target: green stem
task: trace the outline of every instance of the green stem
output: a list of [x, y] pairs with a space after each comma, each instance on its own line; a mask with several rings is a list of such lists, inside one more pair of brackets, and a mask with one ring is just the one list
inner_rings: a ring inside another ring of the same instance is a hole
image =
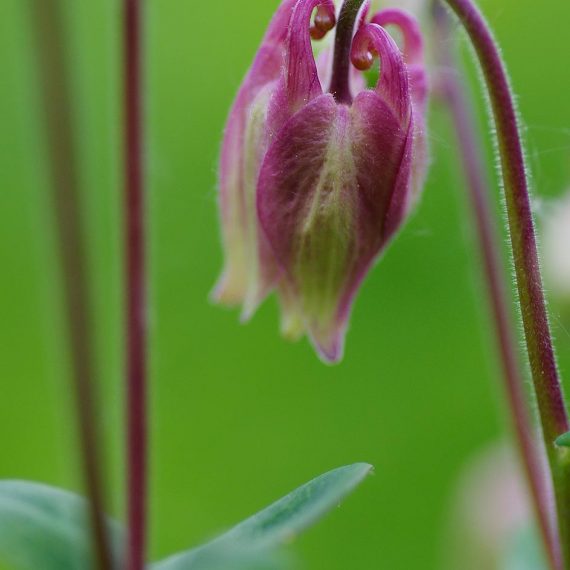
[[557, 437], [568, 430], [568, 419], [553, 348], [542, 284], [528, 185], [527, 171], [514, 101], [503, 60], [487, 23], [472, 0], [445, 0], [464, 26], [477, 55], [488, 89], [496, 129], [513, 258], [527, 350], [538, 405], [539, 417], [552, 475], [563, 562], [562, 568], [570, 570], [570, 483], [568, 463], [568, 451], [557, 448], [554, 442]]

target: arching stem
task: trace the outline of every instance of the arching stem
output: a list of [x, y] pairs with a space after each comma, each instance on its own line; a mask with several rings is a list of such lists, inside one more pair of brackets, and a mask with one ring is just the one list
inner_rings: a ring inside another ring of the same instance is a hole
[[564, 569], [570, 569], [570, 487], [568, 451], [555, 446], [554, 441], [560, 435], [568, 431], [568, 419], [554, 353], [542, 284], [535, 233], [530, 201], [527, 173], [522, 143], [514, 101], [504, 64], [497, 45], [485, 20], [472, 0], [444, 0], [462, 23], [474, 48], [484, 76], [489, 94], [496, 130], [512, 251], [528, 356], [538, 405], [539, 417], [552, 475]]
[[453, 49], [450, 45], [452, 37], [448, 15], [440, 2], [436, 0], [433, 11], [434, 21], [438, 43], [438, 63], [440, 67], [438, 85], [442, 98], [447, 105], [455, 127], [475, 220], [488, 292], [505, 383], [505, 388], [513, 421], [514, 431], [539, 527], [551, 568], [555, 570], [560, 566], [560, 550], [556, 535], [551, 526], [548, 497], [541, 462], [534, 435], [533, 423], [525, 397], [524, 384], [525, 375], [520, 361], [514, 327], [506, 293], [506, 272], [503, 268], [498, 238], [490, 206], [491, 193], [481, 151], [481, 144], [474, 123], [467, 88], [460, 78], [459, 64], [453, 54]]
[[360, 9], [366, 0], [346, 0], [341, 9], [336, 27], [333, 69], [331, 83], [329, 89], [339, 103], [345, 103], [349, 104], [352, 100], [352, 96], [350, 91], [349, 76], [351, 63], [350, 58], [351, 48], [355, 25]]

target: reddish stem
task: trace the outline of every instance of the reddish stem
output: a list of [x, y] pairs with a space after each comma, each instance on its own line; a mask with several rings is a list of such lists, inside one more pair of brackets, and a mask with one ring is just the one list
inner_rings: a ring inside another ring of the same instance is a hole
[[125, 174], [126, 278], [127, 375], [126, 382], [127, 406], [127, 450], [128, 458], [127, 473], [128, 505], [127, 570], [143, 570], [146, 551], [147, 454], [146, 322], [145, 255], [145, 214], [143, 162], [142, 75], [141, 32], [142, 28], [142, 12], [140, 0], [124, 0], [124, 96]]
[[533, 431], [533, 425], [524, 393], [524, 375], [518, 353], [512, 317], [508, 308], [505, 283], [507, 278], [500, 255], [500, 247], [489, 201], [491, 193], [480, 149], [481, 145], [475, 127], [466, 87], [459, 77], [458, 64], [449, 46], [451, 39], [448, 16], [438, 3], [435, 8], [435, 13], [441, 70], [439, 87], [452, 115], [459, 144], [459, 149], [465, 171], [478, 234], [484, 269], [495, 327], [507, 393], [520, 453], [539, 525], [552, 569], [558, 568], [560, 563], [560, 550], [551, 527], [548, 499], [540, 457]]
[[333, 69], [329, 92], [333, 94], [338, 103], [343, 103], [350, 104], [352, 100], [352, 96], [350, 91], [349, 74], [351, 66], [350, 56], [354, 29], [358, 15], [365, 0], [345, 0], [338, 17], [338, 21], [336, 26]]
[[547, 446], [552, 447], [554, 439], [569, 429], [568, 421], [554, 354], [540, 273], [533, 218], [531, 210], [526, 168], [522, 144], [514, 102], [503, 61], [489, 28], [479, 11], [471, 0], [446, 0], [458, 16], [466, 29], [478, 56], [479, 61], [486, 79], [496, 124], [514, 260], [526, 339], [537, 395], [543, 428], [548, 438]]
[[93, 348], [90, 282], [87, 273], [87, 248], [83, 231], [85, 227], [81, 205], [77, 150], [74, 143], [74, 132], [71, 113], [72, 99], [70, 71], [66, 51], [63, 7], [61, 0], [44, 0], [40, 2], [30, 2], [30, 12], [33, 20], [36, 42], [36, 50], [45, 118], [47, 139], [50, 155], [50, 167], [53, 207], [55, 212], [58, 247], [63, 280], [66, 325], [71, 359], [71, 371], [75, 395], [77, 426], [80, 442], [83, 473], [89, 506], [89, 516], [97, 567], [101, 570], [111, 570], [112, 562], [105, 520], [104, 491], [98, 433], [97, 397]]
[[485, 20], [472, 0], [445, 0], [458, 17], [466, 30], [481, 66], [489, 94], [496, 129], [508, 218], [515, 273], [527, 349], [538, 406], [539, 416], [553, 480], [564, 569], [570, 569], [570, 479], [568, 471], [568, 452], [557, 448], [554, 443], [556, 438], [570, 429], [556, 363], [543, 291], [533, 219], [530, 202], [526, 167], [514, 100], [503, 61], [499, 49]]

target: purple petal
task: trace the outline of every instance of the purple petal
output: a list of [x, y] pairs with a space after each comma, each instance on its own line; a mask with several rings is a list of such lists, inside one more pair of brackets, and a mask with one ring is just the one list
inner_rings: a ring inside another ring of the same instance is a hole
[[281, 78], [274, 92], [269, 105], [267, 123], [269, 137], [273, 138], [283, 126], [301, 107], [322, 94], [323, 91], [319, 77], [319, 70], [313, 54], [310, 31], [310, 21], [315, 7], [328, 14], [329, 21], [335, 22], [335, 9], [333, 0], [298, 0], [291, 18], [290, 29], [287, 39], [287, 53]]
[[398, 27], [403, 35], [404, 41], [403, 52], [410, 79], [412, 95], [418, 111], [424, 113], [427, 99], [428, 85], [424, 57], [424, 43], [419, 23], [412, 15], [404, 10], [396, 9], [385, 9], [374, 15], [371, 22], [384, 27], [391, 25]]
[[381, 61], [381, 73], [375, 90], [385, 102], [392, 106], [397, 116], [403, 121], [408, 121], [411, 112], [408, 77], [408, 71], [403, 62], [402, 55], [396, 43], [385, 30], [376, 24], [368, 24], [360, 27], [353, 40], [351, 57], [354, 65], [359, 69], [363, 70], [371, 67], [374, 55], [378, 55]]
[[[221, 154], [219, 188], [219, 199], [225, 255], [225, 267], [212, 295], [215, 301], [231, 306], [245, 303], [244, 318], [248, 317], [270, 289], [274, 280], [275, 269], [272, 257], [267, 255], [267, 247], [258, 231], [254, 205], [255, 201], [256, 176], [251, 176], [251, 170], [257, 169], [266, 143], [266, 138], [263, 125], [259, 124], [260, 105], [268, 103], [267, 86], [275, 85], [281, 73], [290, 20], [296, 0], [284, 0], [272, 20], [253, 63], [240, 88], [228, 117]], [[252, 125], [252, 114], [254, 109], [258, 120]]]
[[354, 295], [363, 277], [389, 237], [386, 218], [401, 168], [409, 125], [402, 122], [393, 109], [377, 92], [365, 91], [358, 96], [352, 107], [337, 104], [331, 94], [322, 95], [307, 105], [287, 122], [269, 149], [261, 170], [258, 188], [258, 210], [262, 226], [273, 250], [296, 296], [308, 331], [321, 356], [328, 361], [338, 361], [342, 355], [346, 325]]
[[289, 111], [293, 114], [303, 105], [322, 94], [322, 87], [319, 80], [317, 68], [313, 53], [310, 32], [310, 23], [313, 11], [318, 6], [320, 11], [327, 13], [333, 23], [335, 18], [335, 8], [333, 0], [299, 0], [295, 6], [291, 19], [289, 35], [287, 41], [287, 55], [285, 64], [284, 85]]
[[413, 120], [415, 127], [413, 155], [412, 177], [413, 195], [409, 198], [412, 202], [419, 196], [423, 187], [427, 170], [428, 158], [427, 138], [425, 134], [428, 91], [428, 82], [424, 59], [424, 43], [419, 23], [410, 13], [400, 9], [385, 9], [374, 15], [371, 21], [383, 27], [392, 25], [400, 29], [404, 39], [403, 51], [408, 71], [412, 96]]

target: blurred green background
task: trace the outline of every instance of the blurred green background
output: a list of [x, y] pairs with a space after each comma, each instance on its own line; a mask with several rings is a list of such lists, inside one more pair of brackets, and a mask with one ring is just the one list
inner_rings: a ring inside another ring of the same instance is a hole
[[[213, 307], [207, 297], [222, 265], [216, 207], [216, 162], [226, 113], [278, 0], [149, 1], [146, 58], [151, 305], [152, 432], [151, 551], [153, 559], [203, 541], [323, 471], [358, 460], [373, 463], [377, 473], [334, 513], [294, 545], [298, 556], [313, 570], [344, 570], [348, 568], [439, 569], [452, 488], [463, 463], [475, 451], [508, 430], [488, 313], [450, 121], [437, 105], [432, 109], [430, 134], [433, 165], [419, 211], [365, 283], [354, 310], [344, 363], [332, 368], [320, 364], [305, 340], [292, 346], [279, 339], [276, 301], [266, 302], [249, 326], [240, 326], [237, 313]], [[54, 232], [51, 222], [47, 160], [29, 18], [34, 1], [0, 1], [0, 268], [0, 432], [0, 477], [33, 479], [73, 489], [80, 488]], [[122, 514], [122, 435], [120, 25], [119, 0], [67, 3], [68, 55], [74, 71], [74, 106], [93, 280], [98, 363], [101, 376], [109, 495], [113, 514]], [[486, 0], [481, 3], [502, 44], [524, 120], [536, 192], [541, 199], [559, 194], [570, 185], [570, 79], [567, 24], [570, 20], [570, 4], [556, 0]], [[570, 373], [570, 337], [555, 314], [553, 323], [563, 370]], [[483, 103], [479, 103], [480, 125], [487, 130]], [[474, 86], [479, 84], [472, 65], [468, 65]], [[490, 172], [494, 163], [488, 142]]]

